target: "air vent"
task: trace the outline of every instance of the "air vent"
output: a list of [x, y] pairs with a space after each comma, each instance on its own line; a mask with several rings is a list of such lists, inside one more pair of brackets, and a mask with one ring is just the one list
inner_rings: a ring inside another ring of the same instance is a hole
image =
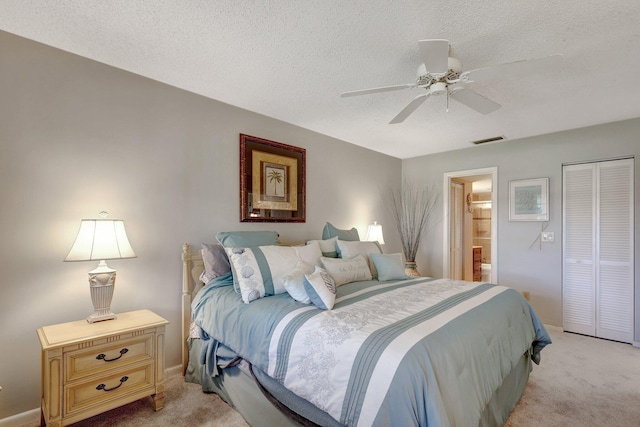
[[498, 137], [493, 137], [479, 140], [473, 141], [472, 140], [472, 144], [477, 145], [479, 145], [487, 143], [501, 141], [506, 139], [506, 137], [504, 136], [496, 136]]

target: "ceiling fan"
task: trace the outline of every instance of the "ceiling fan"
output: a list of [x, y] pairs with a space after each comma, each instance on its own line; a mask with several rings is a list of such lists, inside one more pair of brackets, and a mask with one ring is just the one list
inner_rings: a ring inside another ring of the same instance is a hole
[[450, 47], [448, 40], [440, 39], [427, 39], [418, 42], [421, 55], [424, 62], [418, 67], [416, 83], [412, 83], [346, 92], [342, 93], [340, 97], [347, 97], [413, 88], [423, 88], [427, 91], [417, 96], [401, 111], [391, 120], [390, 124], [401, 123], [412, 113], [430, 96], [447, 95], [447, 101], [451, 98], [482, 114], [488, 114], [500, 108], [499, 104], [466, 87], [465, 84], [503, 77], [517, 77], [522, 75], [544, 70], [555, 65], [562, 60], [562, 55], [558, 54], [536, 59], [511, 62], [492, 67], [481, 68], [463, 72], [461, 60], [449, 56]]

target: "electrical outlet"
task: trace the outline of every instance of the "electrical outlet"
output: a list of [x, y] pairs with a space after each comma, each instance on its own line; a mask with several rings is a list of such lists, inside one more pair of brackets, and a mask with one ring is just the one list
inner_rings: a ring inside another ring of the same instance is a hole
[[554, 242], [554, 232], [542, 232], [541, 235], [541, 241], [544, 242]]

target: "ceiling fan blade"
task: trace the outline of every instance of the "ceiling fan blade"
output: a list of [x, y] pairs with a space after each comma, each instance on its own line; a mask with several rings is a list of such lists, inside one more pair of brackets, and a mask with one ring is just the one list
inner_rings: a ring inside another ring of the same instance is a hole
[[416, 110], [428, 97], [429, 93], [424, 93], [416, 97], [398, 114], [390, 121], [390, 124], [395, 124], [403, 122], [406, 118]]
[[501, 105], [469, 89], [459, 87], [450, 91], [449, 96], [455, 100], [482, 114], [488, 114], [500, 108]]
[[520, 77], [532, 74], [545, 72], [554, 70], [562, 61], [564, 55], [558, 54], [548, 56], [534, 59], [516, 61], [495, 66], [476, 69], [465, 72], [460, 75], [460, 80], [467, 83], [483, 81], [506, 77]]
[[355, 96], [376, 93], [399, 90], [407, 88], [417, 87], [417, 85], [413, 83], [409, 84], [406, 84], [390, 86], [368, 89], [360, 90], [344, 92], [341, 95], [341, 97], [346, 97]]
[[448, 70], [449, 43], [448, 40], [440, 39], [434, 39], [432, 40], [420, 40], [419, 43], [420, 52], [427, 71], [432, 74], [445, 74]]

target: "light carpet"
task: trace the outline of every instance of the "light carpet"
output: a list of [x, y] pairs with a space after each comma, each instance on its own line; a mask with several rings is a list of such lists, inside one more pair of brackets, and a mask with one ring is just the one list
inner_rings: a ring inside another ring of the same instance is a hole
[[[507, 422], [505, 427], [616, 426], [640, 426], [640, 349], [630, 345], [562, 332], [560, 328], [547, 327], [554, 343], [542, 351], [542, 362], [540, 366], [535, 366], [524, 394]], [[228, 406], [216, 395], [203, 393], [198, 385], [185, 383], [180, 375], [167, 380], [165, 407], [154, 413], [149, 397], [75, 424], [72, 427], [116, 427], [161, 426], [184, 427], [246, 427], [247, 425], [239, 414]], [[31, 424], [27, 427], [33, 427], [39, 424]]]
[[547, 327], [552, 339], [553, 343], [542, 351], [542, 360], [540, 366], [535, 365], [525, 392], [523, 396], [506, 423], [506, 427], [591, 426], [640, 426], [640, 349], [630, 345], [564, 332], [558, 327]]

